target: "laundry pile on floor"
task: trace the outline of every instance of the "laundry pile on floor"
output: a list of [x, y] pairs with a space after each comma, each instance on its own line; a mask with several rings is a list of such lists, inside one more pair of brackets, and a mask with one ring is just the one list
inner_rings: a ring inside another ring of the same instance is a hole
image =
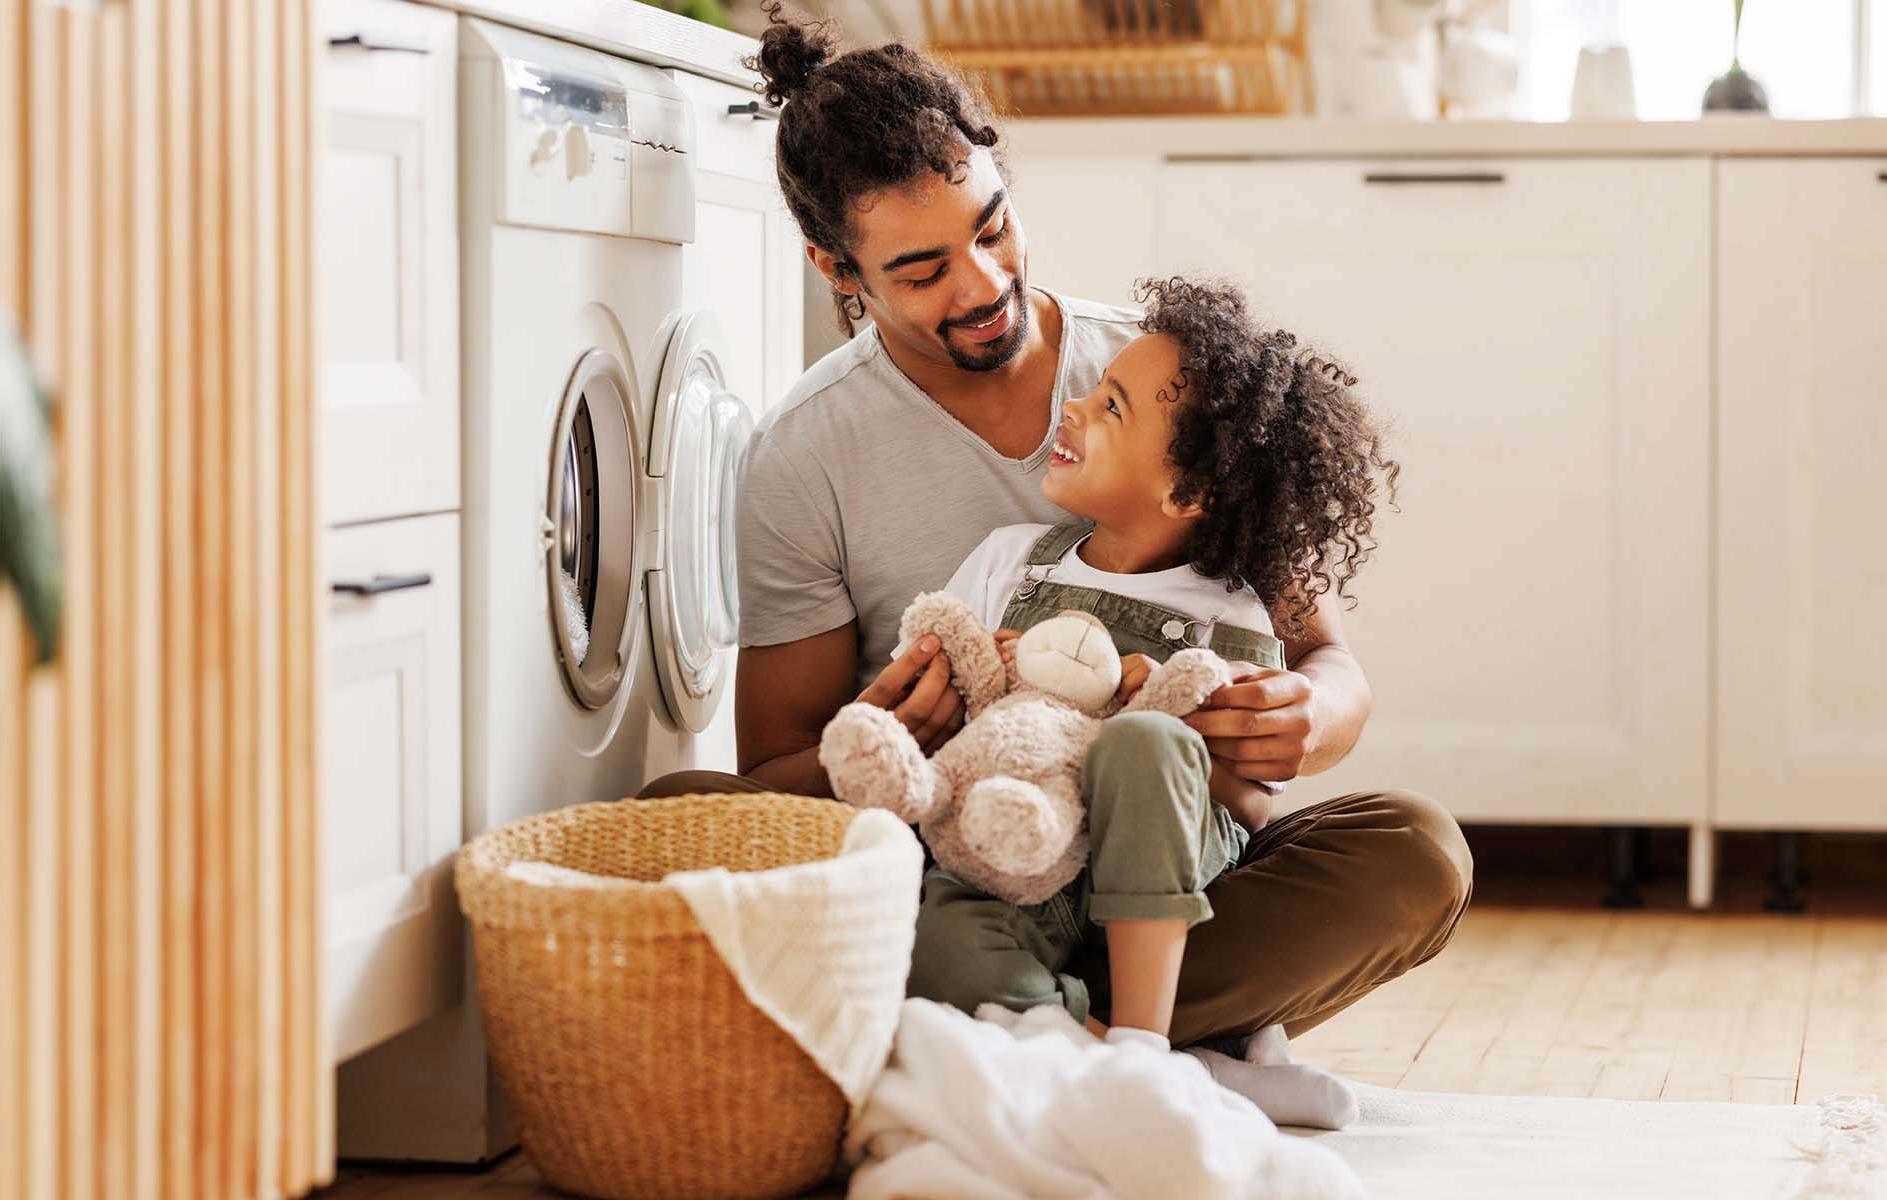
[[1221, 1087], [1194, 1058], [1135, 1044], [1104, 1044], [1057, 1006], [1039, 1006], [1004, 1027], [926, 1000], [905, 1000], [890, 1061], [850, 1125], [845, 1156], [855, 1169], [849, 1194], [854, 1200], [916, 1196], [942, 1200], [1007, 1200], [1041, 1196], [1143, 1198], [1195, 1197], [1339, 1200], [1366, 1195], [1354, 1172], [1336, 1154], [1312, 1142], [1282, 1135], [1258, 1107]]

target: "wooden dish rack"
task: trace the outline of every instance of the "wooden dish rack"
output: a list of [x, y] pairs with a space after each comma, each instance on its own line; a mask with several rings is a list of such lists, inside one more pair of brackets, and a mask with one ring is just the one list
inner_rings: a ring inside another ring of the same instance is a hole
[[1002, 112], [1025, 116], [1232, 113], [1280, 114], [1307, 111], [1312, 101], [1305, 38], [1307, 0], [923, 0], [930, 50], [956, 68]]

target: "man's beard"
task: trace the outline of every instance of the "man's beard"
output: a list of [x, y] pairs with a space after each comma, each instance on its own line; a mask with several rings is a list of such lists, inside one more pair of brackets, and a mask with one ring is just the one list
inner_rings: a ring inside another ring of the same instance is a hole
[[[1022, 277], [1018, 275], [1005, 295], [995, 304], [941, 324], [938, 331], [947, 352], [955, 365], [961, 369], [980, 372], [998, 369], [1013, 360], [1021, 351], [1026, 342], [1029, 330], [1030, 313]], [[1016, 312], [1012, 326], [997, 338], [972, 350], [961, 349], [949, 336], [950, 328], [977, 324], [988, 320], [1014, 303]]]

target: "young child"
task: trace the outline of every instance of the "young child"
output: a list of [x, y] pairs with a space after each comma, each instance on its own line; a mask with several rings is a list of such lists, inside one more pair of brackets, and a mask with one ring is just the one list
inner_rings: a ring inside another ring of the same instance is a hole
[[[1092, 395], [1065, 404], [1042, 492], [1079, 520], [1058, 526], [1020, 525], [997, 529], [964, 561], [947, 586], [996, 630], [1007, 657], [1021, 631], [1067, 608], [1092, 612], [1107, 626], [1124, 658], [1121, 699], [1136, 692], [1156, 662], [1187, 645], [1207, 645], [1228, 661], [1284, 668], [1279, 632], [1296, 635], [1319, 594], [1344, 587], [1369, 554], [1379, 475], [1392, 491], [1397, 467], [1383, 456], [1380, 433], [1341, 369], [1300, 349], [1290, 333], [1259, 330], [1235, 287], [1177, 279], [1141, 283], [1144, 334], [1118, 352]], [[1021, 909], [982, 894], [937, 868], [926, 878], [909, 991], [973, 1011], [987, 1003], [1015, 1011], [1057, 1002], [1111, 1041], [1138, 1041], [1166, 1049], [1188, 928], [1212, 915], [1205, 887], [1239, 861], [1250, 834], [1209, 792], [1211, 761], [1205, 740], [1189, 726], [1159, 713], [1114, 717], [1082, 771], [1091, 845], [1089, 870], [1048, 903]], [[1355, 1116], [1355, 1097], [1339, 1078], [1290, 1062], [1281, 1026], [1250, 1037], [1241, 1060], [1211, 1049], [1193, 1049], [1221, 1083], [1247, 1095], [1276, 1120], [1339, 1127]], [[1091, 1018], [1086, 984], [1067, 968], [1097, 925], [1105, 930], [1113, 1029]]]

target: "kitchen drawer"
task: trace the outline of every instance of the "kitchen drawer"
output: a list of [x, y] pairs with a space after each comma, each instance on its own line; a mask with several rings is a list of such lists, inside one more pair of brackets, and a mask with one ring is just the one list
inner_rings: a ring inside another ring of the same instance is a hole
[[449, 13], [395, 0], [341, 0], [321, 6], [325, 37], [321, 75], [323, 137], [318, 158], [317, 259], [324, 522], [333, 525], [456, 509], [459, 503], [458, 313], [455, 137], [456, 21]]
[[322, 727], [324, 866], [330, 1031], [337, 1062], [458, 1004], [462, 990], [461, 926], [450, 888], [451, 858], [462, 840], [459, 518], [443, 514], [332, 531], [325, 540], [324, 717]]
[[777, 119], [745, 112], [733, 113], [729, 108], [743, 108], [758, 103], [764, 112], [772, 112], [758, 92], [679, 71], [674, 73], [674, 80], [688, 98], [695, 115], [697, 164], [700, 171], [751, 179], [777, 188], [774, 154]]

